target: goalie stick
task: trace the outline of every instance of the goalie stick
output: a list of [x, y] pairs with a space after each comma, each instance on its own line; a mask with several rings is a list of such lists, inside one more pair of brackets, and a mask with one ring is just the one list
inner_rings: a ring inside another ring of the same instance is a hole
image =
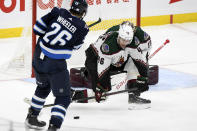
[[88, 28], [92, 27], [101, 22], [101, 18], [100, 17], [97, 21], [87, 26], [90, 27]]
[[[107, 93], [102, 96], [103, 97], [114, 95], [123, 93], [128, 92], [136, 91], [137, 89], [138, 88], [133, 88], [131, 89], [127, 89], [113, 92]], [[91, 96], [91, 97], [76, 99], [77, 100], [72, 100], [72, 102], [80, 101], [84, 101], [92, 99], [95, 99], [95, 96]], [[31, 100], [28, 98], [24, 98], [24, 102], [30, 105], [31, 104]], [[44, 108], [54, 106], [54, 104], [47, 104], [42, 107]]]
[[162, 45], [158, 47], [158, 49], [154, 51], [155, 52], [151, 54], [148, 58], [149, 59], [150, 59], [163, 48], [166, 44], [170, 42], [169, 39], [166, 39], [166, 40]]

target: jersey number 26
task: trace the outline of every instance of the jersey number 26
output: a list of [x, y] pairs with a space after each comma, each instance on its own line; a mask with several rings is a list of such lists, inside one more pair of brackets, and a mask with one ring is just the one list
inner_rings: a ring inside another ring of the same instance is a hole
[[[66, 30], [59, 31], [61, 30], [61, 26], [57, 23], [54, 23], [51, 25], [52, 29], [51, 31], [47, 32], [43, 38], [45, 42], [50, 43], [50, 45], [54, 45], [58, 43], [60, 46], [64, 46], [68, 40], [69, 41], [72, 37], [72, 34]], [[50, 36], [56, 36], [51, 38], [53, 39], [50, 39]]]

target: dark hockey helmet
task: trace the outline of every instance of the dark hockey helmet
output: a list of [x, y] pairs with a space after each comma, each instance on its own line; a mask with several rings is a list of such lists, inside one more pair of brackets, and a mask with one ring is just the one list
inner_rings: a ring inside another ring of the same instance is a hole
[[77, 15], [82, 18], [86, 15], [87, 11], [88, 5], [86, 1], [87, 0], [73, 0], [73, 2], [70, 9], [71, 13], [75, 14], [76, 15]]

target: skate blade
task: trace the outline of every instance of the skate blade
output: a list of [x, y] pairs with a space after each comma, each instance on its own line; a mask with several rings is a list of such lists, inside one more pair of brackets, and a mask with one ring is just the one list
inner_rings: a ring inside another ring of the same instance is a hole
[[151, 108], [151, 104], [150, 103], [148, 104], [140, 104], [133, 103], [129, 104], [128, 110], [140, 110], [147, 109]]
[[26, 120], [25, 122], [25, 127], [26, 129], [35, 130], [41, 131], [45, 129], [45, 125], [44, 127], [40, 127], [32, 125], [30, 125]]

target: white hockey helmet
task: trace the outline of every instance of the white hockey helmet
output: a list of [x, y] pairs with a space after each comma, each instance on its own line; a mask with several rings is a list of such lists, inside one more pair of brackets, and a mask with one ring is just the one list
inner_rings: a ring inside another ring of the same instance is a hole
[[134, 24], [128, 21], [124, 21], [121, 25], [120, 23], [119, 32], [118, 30], [119, 34], [118, 37], [123, 38], [121, 39], [127, 40], [131, 42], [133, 39], [134, 32], [133, 28], [134, 26], [132, 25]]

